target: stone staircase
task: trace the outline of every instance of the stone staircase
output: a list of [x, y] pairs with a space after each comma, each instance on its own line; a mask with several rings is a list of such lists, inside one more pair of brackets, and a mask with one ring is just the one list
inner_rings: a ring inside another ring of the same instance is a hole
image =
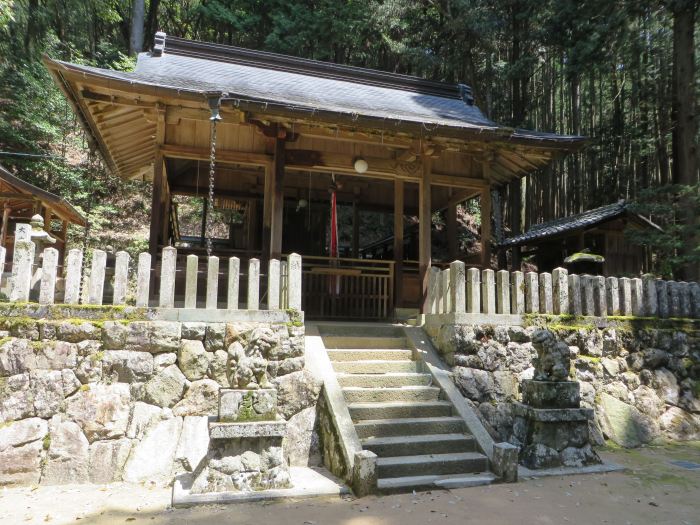
[[489, 469], [488, 458], [478, 451], [475, 440], [466, 427], [464, 420], [456, 414], [451, 402], [445, 400], [440, 388], [433, 385], [432, 377], [421, 360], [415, 358], [401, 327], [386, 325], [325, 326], [321, 335], [345, 398], [352, 419], [363, 449], [373, 451], [377, 456], [378, 491], [386, 493], [439, 487], [450, 488], [487, 484], [496, 479]]

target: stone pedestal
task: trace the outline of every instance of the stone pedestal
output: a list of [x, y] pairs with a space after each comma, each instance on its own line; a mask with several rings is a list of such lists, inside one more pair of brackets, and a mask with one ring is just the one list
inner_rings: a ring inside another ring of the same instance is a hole
[[520, 460], [523, 465], [531, 469], [563, 467], [577, 467], [600, 463], [600, 459], [590, 446], [588, 421], [594, 419], [593, 409], [580, 408], [579, 383], [572, 381], [548, 381], [526, 380], [522, 382], [523, 403], [514, 403], [514, 437], [521, 445]]
[[275, 389], [220, 389], [219, 394], [219, 412], [218, 421], [209, 424], [210, 448], [202, 469], [197, 472], [191, 490], [192, 494], [232, 491], [247, 492], [291, 487], [289, 468], [284, 458], [282, 443], [286, 429], [286, 422], [277, 415], [277, 395]]

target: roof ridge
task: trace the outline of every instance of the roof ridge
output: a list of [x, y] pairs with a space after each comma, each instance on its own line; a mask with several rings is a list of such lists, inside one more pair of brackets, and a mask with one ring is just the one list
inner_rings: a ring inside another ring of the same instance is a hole
[[191, 40], [167, 35], [159, 31], [155, 37], [155, 41], [151, 56], [156, 57], [169, 54], [252, 66], [261, 68], [320, 77], [369, 85], [403, 90], [446, 98], [461, 99], [466, 104], [471, 106], [474, 102], [472, 91], [468, 85], [460, 83], [452, 83], [430, 80], [420, 77], [305, 58], [265, 51], [259, 51], [241, 47]]
[[605, 210], [612, 209], [616, 207], [625, 208], [628, 203], [623, 199], [622, 199], [612, 203], [604, 205], [571, 215], [566, 216], [553, 219], [552, 220], [532, 225], [528, 231], [537, 231], [542, 228], [553, 226], [558, 224], [565, 223]]

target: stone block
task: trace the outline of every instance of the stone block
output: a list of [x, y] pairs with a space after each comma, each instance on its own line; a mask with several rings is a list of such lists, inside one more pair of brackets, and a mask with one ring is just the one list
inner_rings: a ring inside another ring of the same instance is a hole
[[362, 497], [370, 494], [376, 492], [378, 472], [377, 465], [377, 455], [369, 450], [362, 450], [355, 452], [352, 473], [352, 485], [355, 496]]
[[241, 439], [264, 438], [284, 438], [286, 431], [286, 421], [260, 421], [262, 422], [210, 423], [209, 428], [210, 439], [214, 440], [225, 439]]
[[125, 434], [129, 420], [131, 395], [129, 385], [122, 383], [109, 384], [92, 384], [80, 389], [76, 394], [66, 399], [66, 416], [80, 425], [87, 438], [91, 442], [102, 439], [112, 439], [121, 437]]
[[519, 447], [507, 442], [493, 443], [493, 454], [491, 460], [491, 466], [495, 474], [505, 482], [516, 482], [518, 479], [518, 467]]
[[276, 419], [277, 402], [277, 391], [273, 389], [243, 390], [231, 389], [221, 389], [219, 397], [219, 406], [218, 413], [219, 421], [224, 422], [240, 422], [274, 420]]
[[187, 391], [182, 400], [177, 403], [173, 408], [173, 414], [176, 416], [192, 416], [207, 415], [214, 416], [217, 412], [217, 407], [218, 395], [220, 387], [218, 383], [210, 379], [202, 379], [191, 383]]
[[187, 386], [187, 380], [180, 370], [176, 365], [172, 365], [165, 368], [153, 377], [145, 384], [144, 389], [145, 400], [150, 403], [162, 407], [172, 407], [182, 398]]
[[531, 406], [538, 408], [578, 408], [580, 405], [580, 390], [579, 383], [575, 381], [547, 381], [525, 380], [522, 383], [523, 402]]
[[204, 378], [208, 371], [210, 359], [209, 354], [205, 349], [203, 343], [199, 340], [187, 340], [183, 339], [179, 348], [177, 357], [177, 361], [180, 369], [188, 380], [195, 381]]
[[49, 426], [50, 438], [46, 463], [41, 480], [42, 484], [61, 484], [83, 482], [88, 479], [89, 465], [89, 444], [79, 425], [71, 421], [62, 421], [61, 416], [57, 415], [52, 418]]
[[91, 444], [89, 448], [89, 481], [92, 483], [108, 483], [121, 481], [123, 476], [123, 470], [132, 448], [132, 440], [125, 438], [114, 440], [98, 441]]
[[208, 417], [204, 416], [188, 416], [183, 419], [182, 430], [175, 455], [175, 462], [184, 468], [185, 471], [194, 472], [206, 456], [209, 448], [209, 442]]
[[174, 459], [182, 428], [182, 417], [173, 417], [158, 422], [148, 428], [143, 439], [134, 446], [124, 469], [124, 480], [131, 483], [152, 482], [163, 485], [171, 484], [174, 463]]

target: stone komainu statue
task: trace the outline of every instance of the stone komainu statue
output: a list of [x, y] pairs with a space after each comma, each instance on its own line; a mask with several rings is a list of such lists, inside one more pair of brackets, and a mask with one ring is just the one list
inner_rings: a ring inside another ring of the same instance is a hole
[[558, 341], [552, 332], [548, 330], [538, 330], [533, 334], [532, 343], [538, 354], [535, 363], [534, 380], [541, 381], [568, 381], [570, 378], [570, 349], [564, 342]]
[[272, 330], [265, 328], [254, 329], [247, 341], [241, 340], [233, 342], [228, 348], [227, 377], [231, 388], [238, 389], [248, 389], [269, 388], [271, 384], [267, 371], [269, 352], [278, 343]]

